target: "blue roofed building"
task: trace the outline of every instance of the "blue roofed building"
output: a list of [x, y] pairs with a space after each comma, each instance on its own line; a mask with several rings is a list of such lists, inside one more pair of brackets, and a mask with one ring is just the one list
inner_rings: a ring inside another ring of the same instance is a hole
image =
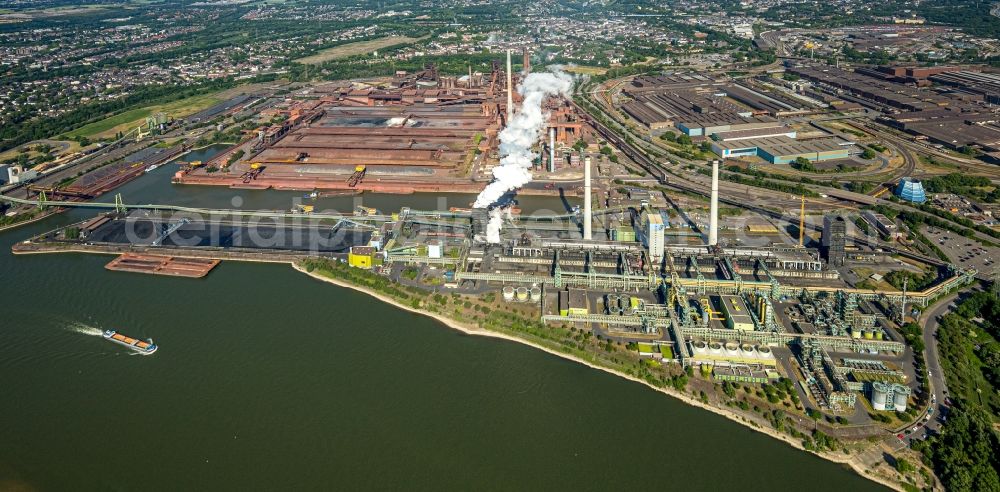
[[924, 189], [920, 180], [910, 177], [903, 177], [900, 181], [896, 188], [895, 193], [900, 198], [915, 203], [923, 203], [926, 201], [926, 197]]

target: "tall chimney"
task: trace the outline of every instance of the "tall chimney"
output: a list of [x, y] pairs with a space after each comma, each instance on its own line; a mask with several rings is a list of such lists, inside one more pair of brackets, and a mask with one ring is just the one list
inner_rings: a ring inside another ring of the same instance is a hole
[[549, 132], [550, 136], [550, 142], [549, 147], [550, 151], [549, 168], [549, 173], [554, 173], [556, 169], [555, 158], [556, 130], [554, 127], [551, 127]]
[[512, 93], [513, 89], [511, 56], [511, 52], [508, 48], [507, 52], [506, 65], [507, 87], [507, 104], [506, 115], [508, 124], [513, 115], [513, 98]]
[[591, 158], [586, 156], [584, 164], [584, 177], [585, 181], [584, 188], [584, 219], [583, 228], [584, 240], [592, 240], [592, 221], [591, 198]]
[[523, 53], [523, 70], [522, 70], [525, 74], [529, 73], [531, 68], [530, 59], [530, 54], [527, 48], [524, 48]]
[[719, 183], [719, 160], [713, 160], [712, 167], [711, 200], [710, 198], [710, 218], [708, 244], [710, 246], [716, 246], [718, 243], [718, 205]]

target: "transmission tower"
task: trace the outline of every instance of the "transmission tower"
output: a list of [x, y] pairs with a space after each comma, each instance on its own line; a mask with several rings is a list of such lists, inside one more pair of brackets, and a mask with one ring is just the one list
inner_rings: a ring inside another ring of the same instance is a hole
[[115, 195], [115, 208], [116, 212], [120, 213], [124, 213], [126, 210], [121, 194], [120, 193]]
[[903, 282], [903, 287], [901, 300], [900, 311], [900, 318], [899, 322], [900, 326], [905, 325], [907, 295], [908, 277], [904, 277]]

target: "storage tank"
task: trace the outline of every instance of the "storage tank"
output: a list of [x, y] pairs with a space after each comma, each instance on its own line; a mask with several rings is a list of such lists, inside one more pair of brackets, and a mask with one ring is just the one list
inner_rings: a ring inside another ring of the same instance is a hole
[[504, 300], [509, 302], [513, 300], [515, 296], [515, 288], [512, 286], [505, 286], [502, 290], [502, 295]]
[[874, 338], [874, 334], [872, 331], [868, 330], [864, 331], [863, 332], [863, 337], [866, 339], [870, 340]]
[[908, 399], [908, 388], [904, 387], [900, 385], [894, 385], [893, 400], [894, 407], [895, 411], [900, 412], [905, 412], [907, 407]]
[[851, 336], [856, 339], [860, 339], [862, 334], [861, 330], [855, 327], [851, 327]]
[[536, 301], [536, 302], [541, 300], [541, 290], [539, 287], [535, 286], [530, 289], [530, 298], [532, 301]]
[[875, 339], [878, 340], [883, 340], [884, 338], [884, 334], [882, 331], [879, 331], [875, 332]]
[[871, 394], [871, 401], [874, 409], [880, 411], [884, 411], [887, 409], [888, 389], [886, 384], [878, 381], [872, 383]]
[[528, 290], [526, 287], [518, 287], [516, 290], [516, 298], [518, 301], [522, 301], [522, 302], [527, 300], [529, 295]]
[[611, 315], [617, 313], [617, 307], [619, 299], [617, 295], [613, 294], [607, 294], [604, 299], [606, 299], [605, 304], [608, 314]]

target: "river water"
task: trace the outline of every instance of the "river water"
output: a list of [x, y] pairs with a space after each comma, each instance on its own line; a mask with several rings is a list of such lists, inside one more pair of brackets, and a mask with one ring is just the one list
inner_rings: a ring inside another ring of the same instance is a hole
[[[641, 386], [514, 343], [462, 335], [431, 320], [400, 311], [352, 291], [317, 282], [285, 266], [225, 262], [205, 279], [166, 278], [103, 270], [107, 256], [63, 254], [11, 257], [10, 246], [19, 240], [94, 213], [73, 211], [0, 235], [0, 392], [0, 490], [22, 485], [29, 490], [335, 490], [339, 489], [616, 490], [654, 487], [670, 490], [878, 490], [876, 486], [849, 471]], [[120, 189], [127, 202], [229, 207], [235, 196], [242, 207], [287, 208], [300, 193], [259, 192], [169, 185], [175, 165], [166, 165]], [[136, 356], [98, 337], [100, 330], [111, 328], [142, 338], [153, 337], [162, 348], [153, 356]], [[364, 196], [364, 205], [387, 208], [436, 206], [436, 197], [416, 196]], [[557, 198], [522, 199], [524, 209], [561, 208]], [[331, 198], [325, 207], [353, 206], [352, 197]]]

